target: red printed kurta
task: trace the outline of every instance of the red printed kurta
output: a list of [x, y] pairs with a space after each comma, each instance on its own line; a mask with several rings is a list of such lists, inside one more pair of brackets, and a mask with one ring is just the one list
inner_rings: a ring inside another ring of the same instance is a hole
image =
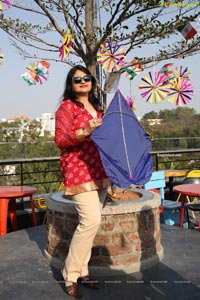
[[[56, 112], [55, 143], [61, 149], [60, 167], [63, 180], [65, 187], [65, 195], [72, 195], [88, 191], [104, 188], [110, 185], [110, 181], [103, 168], [98, 150], [95, 144], [89, 137], [83, 141], [77, 140], [76, 131], [80, 129], [84, 129], [87, 125], [89, 120], [94, 118], [86, 109], [69, 100], [64, 100]], [[97, 117], [101, 117], [103, 112], [97, 112]]]

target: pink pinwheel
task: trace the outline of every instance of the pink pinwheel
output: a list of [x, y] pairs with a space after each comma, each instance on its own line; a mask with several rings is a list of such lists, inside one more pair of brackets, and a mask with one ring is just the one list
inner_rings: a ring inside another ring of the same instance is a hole
[[[12, 5], [10, 2], [11, 1], [5, 0], [4, 1], [6, 4], [9, 9]], [[2, 1], [0, 1], [0, 11], [3, 10]]]
[[169, 82], [171, 83], [171, 86], [170, 92], [168, 95], [169, 99], [168, 100], [169, 102], [176, 105], [177, 106], [185, 105], [189, 104], [191, 100], [193, 95], [194, 95], [194, 91], [193, 86], [190, 81], [183, 77], [178, 77]]
[[118, 71], [120, 68], [120, 66], [118, 65], [124, 66], [125, 63], [124, 63], [123, 59], [126, 57], [124, 52], [123, 51], [124, 49], [120, 47], [117, 43], [118, 42], [113, 42], [113, 43], [110, 41], [104, 45], [102, 44], [100, 49], [98, 50], [97, 55], [97, 61], [101, 64], [103, 69], [107, 66], [107, 68], [108, 72], [112, 72], [114, 70]]
[[4, 1], [7, 5], [9, 9], [12, 5], [10, 2], [11, 1], [5, 0]]
[[170, 83], [167, 80], [167, 76], [164, 74], [159, 73], [161, 72], [156, 72], [152, 74], [153, 73], [149, 72], [149, 76], [144, 76], [144, 78], [142, 78], [142, 81], [146, 84], [141, 84], [139, 85], [139, 89], [146, 90], [141, 94], [142, 98], [146, 98], [146, 102], [153, 103], [158, 103], [162, 101], [167, 98], [169, 92], [169, 88], [171, 87]]
[[72, 40], [72, 36], [69, 30], [68, 30], [64, 36], [63, 39], [63, 43], [61, 47], [59, 47], [59, 56], [61, 59], [62, 60], [66, 59], [66, 55], [70, 53], [70, 48], [73, 44]]
[[132, 97], [127, 96], [126, 100], [128, 105], [132, 110], [133, 111], [135, 111], [136, 110], [134, 100], [133, 101]]

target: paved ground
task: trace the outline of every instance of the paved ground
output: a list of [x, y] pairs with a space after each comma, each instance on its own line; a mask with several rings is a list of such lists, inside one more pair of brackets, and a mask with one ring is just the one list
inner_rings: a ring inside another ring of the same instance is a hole
[[[82, 300], [166, 300], [200, 300], [200, 232], [195, 230], [183, 229], [173, 226], [161, 225], [162, 243], [164, 250], [165, 256], [163, 260], [155, 266], [147, 270], [129, 275], [120, 272], [117, 276], [98, 277], [102, 284], [102, 289], [96, 291], [81, 287], [83, 295]], [[66, 295], [63, 290], [63, 284], [58, 271], [50, 267], [43, 255], [43, 251], [46, 241], [46, 227], [43, 225], [35, 228], [29, 228], [10, 233], [0, 238], [0, 299], [5, 300], [30, 300], [35, 299], [42, 300], [53, 299], [58, 300], [75, 299]]]

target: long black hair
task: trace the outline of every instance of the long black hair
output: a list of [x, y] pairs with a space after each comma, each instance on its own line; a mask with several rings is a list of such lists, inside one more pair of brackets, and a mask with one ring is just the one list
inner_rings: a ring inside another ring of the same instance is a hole
[[76, 94], [74, 92], [72, 88], [72, 79], [76, 71], [79, 70], [83, 72], [88, 75], [91, 75], [92, 87], [89, 93], [88, 101], [89, 99], [89, 101], [93, 106], [96, 110], [102, 110], [102, 108], [101, 104], [99, 100], [96, 96], [95, 94], [96, 86], [96, 80], [92, 75], [88, 69], [81, 65], [76, 65], [69, 71], [66, 79], [65, 88], [63, 95], [62, 101], [69, 99], [74, 102], [78, 105], [83, 106], [83, 104], [78, 101], [77, 100]]

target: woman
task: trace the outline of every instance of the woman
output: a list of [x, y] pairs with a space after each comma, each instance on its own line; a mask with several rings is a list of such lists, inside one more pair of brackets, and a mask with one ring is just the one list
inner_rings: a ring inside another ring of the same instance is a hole
[[91, 279], [88, 269], [88, 263], [90, 259], [93, 241], [99, 227], [101, 220], [101, 212], [107, 193], [107, 188], [111, 183], [103, 168], [97, 148], [93, 141], [89, 138], [93, 130], [102, 124], [102, 109], [99, 101], [95, 96], [96, 80], [87, 69], [81, 65], [77, 65], [70, 70], [68, 74], [62, 102], [56, 113], [55, 141], [61, 152], [60, 164], [62, 177], [65, 187], [65, 196], [69, 197], [73, 200], [79, 216], [79, 223], [73, 235], [64, 267], [61, 271], [63, 277], [65, 281], [66, 291], [68, 295], [75, 296], [80, 296], [77, 282], [79, 281], [88, 287], [93, 288], [99, 288], [99, 284], [97, 280]]

